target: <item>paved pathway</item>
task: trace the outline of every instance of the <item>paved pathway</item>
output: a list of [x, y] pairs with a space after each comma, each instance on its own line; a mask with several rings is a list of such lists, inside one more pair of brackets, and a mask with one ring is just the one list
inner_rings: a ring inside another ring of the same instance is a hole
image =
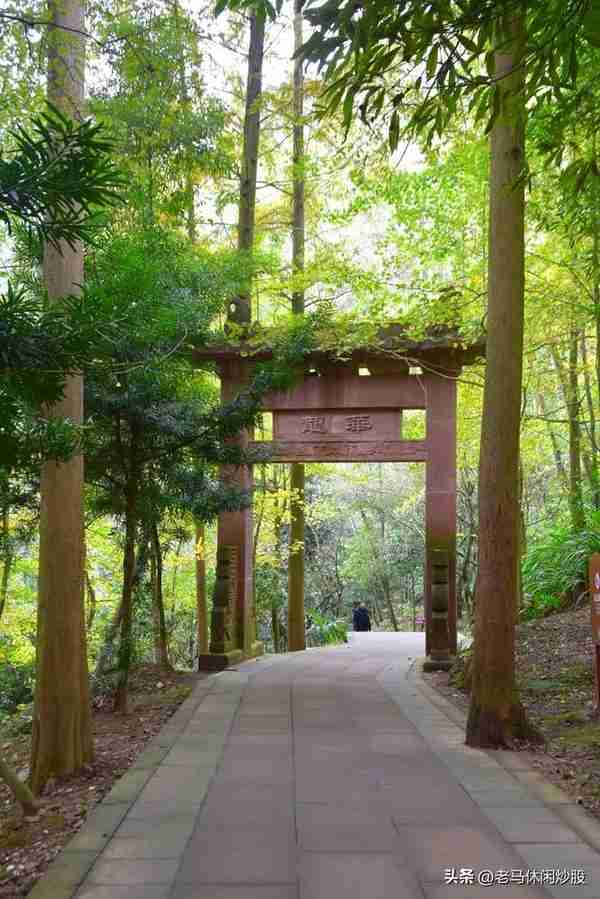
[[[544, 896], [596, 899], [600, 896], [600, 856], [566, 825], [556, 809], [569, 801], [556, 792], [553, 807], [545, 804], [490, 754], [465, 748], [462, 733], [407, 674], [412, 659], [423, 654], [423, 635], [354, 634], [350, 645], [249, 662], [199, 685], [194, 707], [157, 738], [145, 755], [152, 765], [127, 774], [139, 795], [130, 807], [117, 787], [103, 804], [105, 816], [120, 803], [119, 825], [112, 836], [99, 832], [110, 825], [93, 820], [65, 854], [96, 859], [82, 886], [68, 893], [82, 899], [351, 899], [485, 899], [532, 899]], [[587, 884], [577, 887], [552, 885], [541, 888], [519, 884], [526, 871], [585, 869]], [[474, 869], [474, 885], [445, 883], [451, 868]], [[482, 868], [516, 882], [483, 887], [476, 882]], [[40, 896], [61, 876], [60, 860]]]

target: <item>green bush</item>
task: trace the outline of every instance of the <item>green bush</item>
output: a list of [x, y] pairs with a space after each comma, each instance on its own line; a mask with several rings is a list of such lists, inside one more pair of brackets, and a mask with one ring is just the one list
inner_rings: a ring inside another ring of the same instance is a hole
[[14, 708], [10, 714], [0, 711], [0, 726], [3, 736], [10, 737], [16, 737], [31, 734], [32, 730], [33, 710], [33, 703], [20, 704]]
[[21, 705], [31, 703], [33, 698], [34, 674], [34, 666], [32, 661], [20, 664], [12, 664], [4, 662], [0, 667], [0, 711], [12, 715]]
[[525, 600], [521, 616], [526, 619], [544, 615], [561, 607], [565, 597], [577, 584], [587, 580], [588, 561], [591, 554], [600, 551], [600, 510], [588, 511], [586, 529], [580, 532], [574, 532], [569, 525], [563, 522], [556, 523], [530, 541], [528, 551], [522, 563], [522, 583]]
[[326, 618], [318, 612], [313, 610], [308, 610], [307, 617], [311, 623], [307, 629], [306, 636], [307, 646], [319, 646], [334, 645], [347, 642], [347, 624], [345, 620], [331, 620]]
[[563, 607], [564, 602], [561, 596], [549, 594], [538, 594], [528, 597], [527, 601], [521, 610], [521, 620], [530, 620], [543, 617], [558, 611]]

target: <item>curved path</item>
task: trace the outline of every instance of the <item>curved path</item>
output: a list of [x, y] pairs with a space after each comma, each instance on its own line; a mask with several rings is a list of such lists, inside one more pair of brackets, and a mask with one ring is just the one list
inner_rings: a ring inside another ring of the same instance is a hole
[[[485, 899], [530, 899], [544, 897], [600, 898], [600, 854], [589, 847], [557, 814], [491, 754], [465, 748], [461, 728], [451, 721], [408, 674], [413, 659], [424, 654], [422, 634], [356, 634], [348, 645], [252, 661], [199, 684], [192, 704], [155, 740], [140, 764], [123, 781], [135, 784], [136, 800], [127, 804], [117, 786], [104, 805], [104, 842], [93, 844], [93, 819], [64, 855], [95, 853], [84, 884], [68, 893], [83, 899], [349, 899]], [[111, 806], [120, 807], [113, 826], [106, 823]], [[46, 887], [60, 874], [60, 859], [56, 870], [51, 869]], [[526, 885], [535, 879], [547, 881], [545, 886]], [[569, 804], [556, 790], [554, 802]], [[585, 885], [567, 885], [585, 876]], [[494, 878], [494, 886], [477, 880]]]

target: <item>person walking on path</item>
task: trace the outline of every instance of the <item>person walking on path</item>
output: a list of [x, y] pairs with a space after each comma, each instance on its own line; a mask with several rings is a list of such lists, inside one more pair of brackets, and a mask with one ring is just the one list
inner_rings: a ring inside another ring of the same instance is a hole
[[364, 602], [360, 602], [358, 608], [353, 611], [353, 627], [355, 631], [371, 631], [371, 623], [369, 613]]

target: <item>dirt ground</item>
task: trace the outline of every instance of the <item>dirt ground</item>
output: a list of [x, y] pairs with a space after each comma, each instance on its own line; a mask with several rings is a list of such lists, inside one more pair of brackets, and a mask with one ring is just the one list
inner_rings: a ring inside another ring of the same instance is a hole
[[[200, 675], [162, 670], [154, 666], [146, 666], [133, 674], [131, 681], [131, 712], [126, 716], [114, 716], [110, 709], [110, 700], [101, 698], [94, 702], [93, 721], [96, 757], [80, 776], [64, 779], [55, 779], [48, 784], [42, 797], [42, 808], [35, 819], [23, 819], [6, 786], [0, 781], [0, 899], [12, 899], [25, 896], [61, 849], [81, 826], [87, 813], [97, 804], [131, 765], [152, 736], [156, 734], [187, 696]], [[4, 759], [24, 777], [27, 773], [30, 743], [30, 735], [10, 738], [0, 734], [0, 751]]]
[[[588, 605], [576, 610], [571, 610], [522, 624], [518, 627], [516, 647], [517, 676], [523, 702], [532, 721], [545, 738], [545, 746], [528, 745], [521, 747], [535, 753], [533, 764], [544, 773], [548, 780], [562, 787], [580, 804], [596, 817], [600, 819], [600, 719], [592, 716], [594, 683], [593, 645], [591, 638], [590, 609]], [[427, 682], [465, 712], [468, 708], [468, 695], [453, 683], [452, 673], [434, 672], [424, 675]]]

